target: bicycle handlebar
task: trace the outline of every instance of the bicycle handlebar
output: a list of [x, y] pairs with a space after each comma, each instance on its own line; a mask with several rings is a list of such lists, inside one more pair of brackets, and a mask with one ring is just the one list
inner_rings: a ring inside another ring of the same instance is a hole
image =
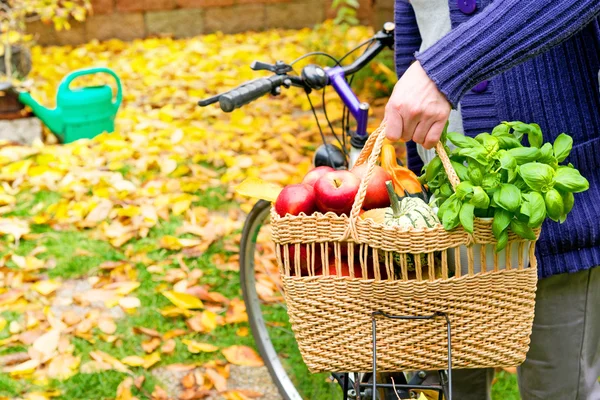
[[272, 92], [274, 88], [281, 86], [286, 76], [284, 75], [276, 75], [268, 78], [262, 78], [242, 85], [231, 91], [219, 96], [219, 101], [221, 109], [225, 112], [230, 112], [267, 94]]
[[[270, 93], [277, 94], [280, 86], [288, 87], [293, 86], [301, 87], [310, 92], [311, 88], [300, 76], [288, 75], [285, 73], [279, 73], [267, 78], [259, 78], [245, 83], [232, 90], [198, 102], [198, 105], [204, 107], [219, 101], [221, 109], [225, 112], [230, 112], [263, 96]], [[345, 76], [352, 75], [364, 67], [386, 47], [392, 47], [394, 43], [394, 38], [393, 34], [394, 26], [390, 23], [386, 23], [383, 29], [376, 33], [373, 38], [373, 44], [359, 57], [351, 64], [341, 68]], [[292, 68], [282, 63], [283, 67]], [[267, 64], [261, 63], [261, 65], [270, 66]]]

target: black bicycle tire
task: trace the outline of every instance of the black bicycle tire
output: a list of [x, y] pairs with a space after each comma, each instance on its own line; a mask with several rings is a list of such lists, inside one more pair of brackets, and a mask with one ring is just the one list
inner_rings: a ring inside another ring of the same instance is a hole
[[240, 282], [248, 316], [248, 320], [258, 351], [264, 362], [274, 383], [284, 400], [300, 400], [302, 399], [286, 372], [281, 365], [271, 342], [259, 310], [257, 311], [252, 305], [253, 297], [256, 292], [255, 286], [249, 286], [249, 282], [254, 281], [254, 274], [253, 257], [251, 263], [248, 259], [250, 251], [254, 257], [254, 251], [251, 250], [254, 245], [253, 241], [260, 226], [257, 227], [257, 223], [263, 224], [265, 213], [267, 217], [271, 203], [260, 199], [254, 206], [246, 218], [243, 229], [240, 244]]

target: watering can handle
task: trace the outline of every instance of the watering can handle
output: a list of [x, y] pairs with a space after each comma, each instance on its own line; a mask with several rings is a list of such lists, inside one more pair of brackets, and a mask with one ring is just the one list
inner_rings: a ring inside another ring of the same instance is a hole
[[117, 93], [115, 101], [114, 100], [113, 104], [117, 110], [118, 109], [122, 100], [122, 89], [120, 80], [114, 71], [108, 68], [104, 67], [92, 67], [94, 68], [89, 68], [77, 70], [64, 77], [59, 87], [59, 91], [68, 91], [71, 89], [69, 87], [73, 80], [77, 78], [85, 75], [89, 75], [99, 73], [105, 73], [109, 74], [114, 77], [117, 85]]

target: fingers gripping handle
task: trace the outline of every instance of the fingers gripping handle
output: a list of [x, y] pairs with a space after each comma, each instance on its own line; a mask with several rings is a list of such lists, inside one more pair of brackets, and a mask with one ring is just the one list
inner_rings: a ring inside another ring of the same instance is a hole
[[[249, 83], [220, 96], [219, 100], [221, 109], [225, 112], [230, 112], [263, 96], [271, 92], [273, 88], [279, 85], [280, 83], [278, 79], [263, 78]], [[279, 76], [275, 76], [274, 78], [279, 78]]]

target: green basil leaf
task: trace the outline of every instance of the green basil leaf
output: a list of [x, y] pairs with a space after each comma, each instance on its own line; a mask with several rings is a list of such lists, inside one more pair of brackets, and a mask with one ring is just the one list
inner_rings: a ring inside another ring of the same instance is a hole
[[507, 182], [513, 182], [517, 175], [517, 163], [515, 158], [511, 154], [504, 150], [501, 150], [499, 153], [498, 151], [500, 164], [502, 169], [506, 170], [508, 174]]
[[[513, 184], [522, 191], [530, 190], [530, 189], [522, 178], [518, 175], [517, 175], [516, 179], [511, 183]], [[518, 167], [517, 170], [518, 172]]]
[[440, 188], [440, 192], [443, 197], [449, 197], [453, 195], [453, 193], [454, 193], [450, 184], [446, 182], [447, 183], [442, 184]]
[[554, 169], [546, 164], [533, 162], [519, 166], [519, 174], [528, 186], [535, 191], [541, 192], [545, 192], [551, 187], [555, 174]]
[[495, 252], [499, 252], [505, 248], [508, 242], [508, 234], [507, 230], [503, 230], [500, 234], [499, 238], [497, 238], [496, 248]]
[[464, 229], [469, 233], [473, 233], [474, 213], [474, 205], [467, 203], [463, 203], [460, 210], [459, 216], [460, 222]]
[[517, 140], [521, 141], [523, 136], [526, 132], [526, 128], [522, 128], [526, 125], [522, 122], [518, 121], [515, 121], [511, 122], [507, 122], [508, 126], [513, 129], [512, 135], [513, 134]]
[[509, 135], [510, 128], [508, 124], [504, 123], [502, 123], [493, 128], [492, 133], [492, 135], [497, 137]]
[[463, 181], [469, 180], [467, 167], [466, 167], [462, 164], [455, 161], [451, 161], [451, 164], [460, 180]]
[[502, 149], [510, 149], [515, 148], [522, 147], [522, 145], [515, 137], [511, 136], [500, 136], [499, 138], [498, 136], [499, 144], [499, 148]]
[[564, 192], [570, 192], [577, 193], [585, 191], [589, 189], [589, 183], [586, 178], [582, 177], [578, 170], [573, 168], [567, 167], [559, 167], [556, 173], [555, 179], [555, 183], [554, 187]]
[[543, 222], [546, 216], [546, 207], [544, 197], [540, 193], [536, 192], [531, 192], [523, 194], [523, 196], [529, 205], [529, 220], [528, 225], [533, 228], [539, 227]]
[[492, 225], [492, 230], [494, 235], [497, 240], [499, 239], [501, 234], [509, 225], [513, 215], [509, 212], [501, 208], [496, 208], [494, 212], [494, 219]]
[[492, 155], [496, 153], [499, 149], [499, 142], [498, 138], [495, 137], [488, 134], [486, 134], [482, 136], [482, 142], [483, 146], [487, 152], [488, 154]]
[[488, 133], [486, 132], [482, 133], [481, 133], [475, 136], [474, 139], [478, 141], [479, 143], [483, 145], [484, 143], [484, 137], [488, 137], [492, 136]]
[[554, 188], [549, 190], [545, 193], [544, 198], [546, 206], [547, 215], [553, 220], [558, 222], [562, 215], [564, 211], [564, 205], [562, 197], [558, 191]]
[[556, 160], [554, 156], [553, 149], [552, 145], [549, 143], [545, 143], [540, 149], [540, 155], [537, 161], [543, 163], [551, 165], [551, 166], [556, 163]]
[[563, 213], [560, 218], [558, 222], [563, 223], [572, 209], [574, 205], [574, 194], [569, 192], [565, 193], [559, 191], [563, 200]]
[[436, 196], [436, 201], [439, 201], [440, 206], [439, 207], [438, 212], [437, 214], [440, 221], [443, 220], [443, 217], [445, 213], [448, 209], [451, 201], [457, 197], [453, 193], [453, 195], [445, 199], [445, 200], [441, 197], [437, 195]]
[[482, 182], [484, 175], [484, 170], [482, 166], [478, 163], [474, 161], [473, 161], [468, 164], [467, 171], [469, 180], [475, 185], [480, 185]]
[[443, 225], [446, 230], [451, 230], [457, 227], [460, 221], [459, 219], [459, 215], [461, 207], [461, 201], [456, 197], [447, 200], [448, 205], [446, 210], [444, 211], [442, 221]]
[[474, 160], [484, 165], [488, 163], [487, 155], [487, 151], [478, 143], [476, 144], [480, 147], [474, 148], [476, 147], [470, 148], [463, 148], [459, 149], [458, 153], [460, 156], [464, 156]]
[[487, 209], [490, 205], [490, 201], [489, 197], [483, 189], [479, 186], [473, 186], [473, 195], [469, 202], [474, 205], [475, 208], [483, 209]]
[[528, 200], [525, 196], [525, 194], [522, 194], [522, 198], [521, 205], [519, 212], [519, 213], [528, 217], [529, 218], [531, 214], [530, 204]]
[[493, 198], [496, 204], [504, 209], [513, 213], [517, 211], [521, 204], [521, 191], [515, 186], [511, 184], [502, 184], [499, 190], [494, 193]]
[[457, 147], [463, 149], [477, 147], [482, 147], [476, 140], [472, 138], [459, 133], [451, 132], [447, 132], [447, 139]]
[[573, 193], [569, 192], [565, 193], [561, 193], [561, 196], [563, 200], [563, 205], [564, 207], [563, 212], [566, 216], [572, 209], [574, 205], [574, 197]]
[[489, 173], [483, 178], [481, 186], [487, 192], [495, 191], [500, 183], [501, 182], [501, 178], [500, 174], [496, 173]]
[[443, 167], [441, 160], [438, 156], [436, 156], [427, 164], [426, 169], [425, 175], [426, 181], [430, 181], [432, 180], [439, 174]]
[[537, 148], [541, 147], [543, 143], [543, 136], [539, 125], [533, 123], [531, 124], [526, 124], [519, 121], [515, 121], [508, 124], [514, 129], [514, 134], [520, 141], [524, 134], [527, 134], [530, 145]]
[[543, 142], [543, 137], [541, 129], [538, 124], [532, 123], [533, 124], [529, 124], [528, 134], [528, 138], [529, 142], [532, 147], [540, 148], [542, 146]]
[[473, 193], [473, 186], [470, 182], [466, 181], [462, 181], [455, 189], [456, 195], [460, 200], [462, 200], [469, 194]]
[[527, 223], [516, 220], [512, 220], [510, 224], [510, 229], [516, 234], [521, 237], [525, 239], [532, 240], [532, 241], [536, 240], [536, 236], [532, 228], [528, 227]]
[[502, 150], [498, 152], [498, 159], [500, 162], [502, 170], [503, 169], [509, 170], [510, 169], [515, 169], [517, 166], [517, 162], [514, 156], [509, 153], [508, 151]]
[[508, 149], [508, 153], [515, 158], [517, 164], [522, 165], [531, 162], [536, 161], [541, 155], [540, 149], [536, 148], [528, 147], [517, 147], [509, 150]]
[[563, 133], [558, 136], [554, 142], [553, 147], [553, 152], [555, 157], [558, 162], [561, 162], [565, 160], [571, 152], [573, 144], [573, 139], [568, 135]]

